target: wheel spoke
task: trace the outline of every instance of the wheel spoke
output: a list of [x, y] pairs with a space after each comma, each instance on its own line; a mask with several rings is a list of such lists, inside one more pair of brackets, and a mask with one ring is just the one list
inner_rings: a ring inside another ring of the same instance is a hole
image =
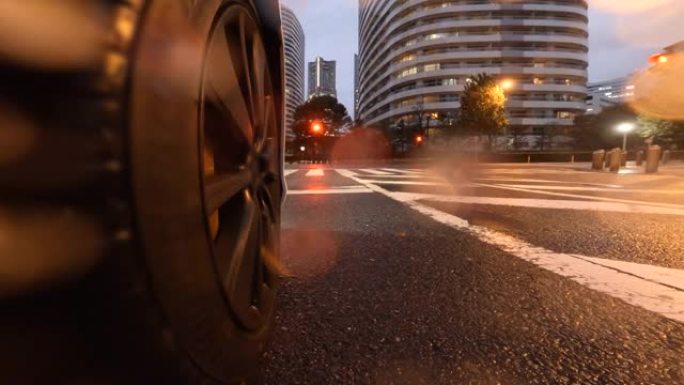
[[253, 143], [253, 130], [248, 107], [251, 103], [245, 97], [240, 84], [240, 79], [242, 75], [238, 65], [242, 65], [242, 63], [235, 63], [230, 54], [229, 49], [230, 45], [223, 30], [215, 34], [210, 50], [206, 81], [207, 79], [207, 97], [225, 113], [230, 116], [231, 119], [249, 143]]
[[205, 210], [208, 216], [217, 210], [233, 197], [248, 187], [251, 181], [251, 173], [247, 170], [241, 170], [231, 173], [226, 173], [207, 177], [205, 181]]
[[256, 294], [256, 287], [258, 255], [260, 238], [261, 225], [262, 219], [255, 201], [250, 199], [246, 203], [247, 209], [246, 220], [240, 230], [231, 262], [231, 266], [230, 277], [227, 282], [233, 282], [233, 286], [228, 288], [230, 294], [231, 302], [240, 308], [248, 308], [252, 305], [252, 301]]
[[266, 95], [266, 86], [265, 82], [266, 72], [266, 64], [265, 53], [261, 39], [259, 35], [255, 35], [253, 38], [252, 61], [252, 70], [251, 79], [253, 84], [252, 87], [254, 94], [254, 125], [260, 131], [254, 135], [258, 138], [255, 141], [260, 144], [268, 134], [266, 125], [268, 122], [268, 112], [266, 104], [266, 99], [271, 97]]
[[254, 123], [254, 94], [251, 82], [251, 60], [248, 54], [252, 49], [251, 40], [251, 34], [247, 29], [251, 27], [245, 14], [240, 14], [235, 23], [227, 28], [228, 32], [229, 46], [231, 56], [236, 66], [239, 70], [240, 75], [239, 80], [244, 99], [249, 110], [252, 123]]

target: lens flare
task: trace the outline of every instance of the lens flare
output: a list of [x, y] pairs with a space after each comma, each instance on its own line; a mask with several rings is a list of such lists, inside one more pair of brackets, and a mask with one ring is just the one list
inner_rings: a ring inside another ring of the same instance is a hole
[[641, 114], [649, 117], [667, 120], [684, 120], [684, 53], [670, 54], [666, 62], [658, 63], [649, 69], [641, 72], [634, 76], [633, 81], [635, 88], [635, 100], [631, 103], [633, 108]]

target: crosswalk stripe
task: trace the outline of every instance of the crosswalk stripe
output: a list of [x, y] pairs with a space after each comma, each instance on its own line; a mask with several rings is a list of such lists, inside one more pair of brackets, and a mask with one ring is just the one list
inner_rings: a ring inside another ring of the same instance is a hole
[[435, 181], [424, 181], [402, 180], [374, 180], [364, 179], [364, 182], [369, 183], [383, 185], [395, 185], [418, 186], [453, 186], [453, 184], [445, 182]]
[[620, 189], [612, 188], [573, 186], [536, 185], [510, 184], [498, 184], [499, 186], [517, 188], [522, 188], [538, 190], [563, 191], [593, 192], [630, 193], [653, 194], [682, 195], [682, 191], [647, 189], [634, 189], [624, 188]]
[[405, 169], [404, 170], [400, 169], [388, 168], [384, 168], [380, 170], [391, 172], [394, 173], [405, 174], [412, 175], [417, 174], [419, 173], [411, 170]]
[[486, 187], [505, 190], [525, 192], [532, 192], [538, 194], [576, 199], [591, 200], [607, 202], [612, 202], [628, 204], [653, 206], [662, 207], [674, 210], [684, 210], [684, 205], [676, 204], [643, 201], [637, 200], [631, 200], [614, 198], [588, 195], [583, 195], [557, 192], [542, 190], [536, 190], [529, 188], [508, 187], [494, 184], [489, 184], [473, 183], [473, 186], [482, 187]]
[[300, 170], [284, 170], [284, 176], [286, 177], [295, 173]]
[[375, 175], [394, 175], [391, 173], [387, 173], [389, 172], [382, 171], [375, 169], [360, 169], [365, 173]]
[[324, 176], [324, 170], [322, 169], [311, 169], [304, 175], [307, 177], [319, 177]]
[[373, 191], [363, 186], [358, 186], [354, 188], [340, 188], [318, 189], [296, 190], [289, 190], [287, 194], [290, 195], [338, 195], [347, 194], [368, 194], [373, 193]]

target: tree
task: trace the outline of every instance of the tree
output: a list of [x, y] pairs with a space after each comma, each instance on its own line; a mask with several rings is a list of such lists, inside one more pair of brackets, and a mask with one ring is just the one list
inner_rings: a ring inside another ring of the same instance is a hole
[[569, 135], [575, 139], [575, 149], [591, 150], [621, 146], [622, 138], [621, 134], [616, 133], [616, 128], [620, 123], [627, 122], [636, 122], [637, 118], [637, 114], [628, 104], [619, 104], [614, 106], [604, 108], [599, 114], [592, 114], [580, 115], [575, 118], [574, 125], [569, 131]]
[[489, 75], [483, 73], [476, 76], [468, 82], [461, 98], [461, 104], [458, 125], [468, 133], [487, 136], [488, 140], [488, 149], [492, 150], [493, 140], [495, 136], [501, 134], [508, 124], [508, 120], [505, 114], [505, 109], [506, 97], [503, 90], [497, 83], [496, 79]]
[[321, 123], [324, 129], [323, 135], [328, 136], [337, 135], [344, 126], [351, 124], [351, 120], [344, 105], [340, 104], [336, 98], [331, 96], [319, 96], [313, 98], [296, 108], [294, 116], [294, 120], [293, 131], [298, 138], [307, 137], [311, 135], [310, 129], [313, 122], [317, 122]]
[[637, 134], [643, 138], [647, 139], [651, 139], [651, 143], [663, 145], [670, 147], [674, 145], [680, 144], [684, 135], [684, 123], [664, 120], [643, 116], [638, 117]]

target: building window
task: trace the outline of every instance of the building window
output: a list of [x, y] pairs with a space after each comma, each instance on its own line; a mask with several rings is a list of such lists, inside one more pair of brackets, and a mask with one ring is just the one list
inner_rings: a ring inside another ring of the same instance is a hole
[[414, 66], [407, 69], [406, 69], [399, 74], [398, 77], [401, 78], [415, 74], [418, 72], [417, 67]]
[[429, 72], [436, 71], [440, 69], [440, 64], [438, 63], [434, 64], [426, 64], [424, 67], [424, 72]]
[[446, 35], [443, 33], [432, 33], [434, 34], [430, 34], [425, 37], [425, 40], [433, 40], [442, 38]]
[[405, 62], [415, 60], [416, 57], [415, 54], [408, 54], [401, 58], [400, 62]]

